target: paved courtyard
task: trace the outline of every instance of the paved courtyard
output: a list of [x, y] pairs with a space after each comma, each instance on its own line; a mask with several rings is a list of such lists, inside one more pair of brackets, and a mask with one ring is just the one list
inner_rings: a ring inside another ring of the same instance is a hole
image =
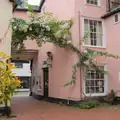
[[17, 118], [9, 118], [9, 120], [120, 120], [120, 108], [102, 108], [98, 108], [90, 110], [82, 110], [70, 107], [62, 106], [61, 106], [57, 104], [47, 102], [34, 99], [35, 98], [26, 96], [22, 97], [16, 97], [13, 99], [12, 108], [12, 114], [17, 116]]

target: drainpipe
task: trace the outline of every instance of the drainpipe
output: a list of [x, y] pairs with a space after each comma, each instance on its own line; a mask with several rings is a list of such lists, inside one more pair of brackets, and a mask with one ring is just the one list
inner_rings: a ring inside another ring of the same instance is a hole
[[[81, 41], [80, 37], [81, 39], [80, 32], [80, 11], [78, 11], [78, 22], [79, 28], [78, 26], [79, 31], [78, 29], [79, 33], [79, 49], [81, 53], [82, 51], [81, 45]], [[82, 68], [80, 66], [80, 97], [82, 100]]]
[[108, 12], [110, 12], [111, 4], [110, 0], [108, 0]]

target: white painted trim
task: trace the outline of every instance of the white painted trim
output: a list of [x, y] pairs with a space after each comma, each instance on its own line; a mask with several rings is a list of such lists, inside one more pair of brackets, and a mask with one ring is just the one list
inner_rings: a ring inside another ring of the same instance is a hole
[[83, 15], [81, 15], [82, 18], [87, 19], [93, 20], [102, 21], [103, 19], [102, 18], [94, 17], [87, 16]]
[[84, 47], [97, 48], [106, 49], [106, 47], [104, 46], [97, 46], [89, 45], [85, 45], [83, 42], [83, 47]]
[[106, 96], [106, 94], [104, 93], [99, 93], [87, 94], [86, 93], [84, 94], [88, 97], [95, 97], [102, 96]]
[[84, 0], [84, 4], [86, 5], [87, 4], [87, 0]]
[[101, 0], [98, 0], [98, 4], [97, 5], [88, 3], [87, 4], [87, 0], [85, 0], [85, 3], [83, 4], [95, 7], [101, 7]]
[[103, 46], [101, 47], [106, 48], [106, 41], [107, 43], [106, 38], [106, 33], [105, 24], [105, 20], [102, 20], [102, 25], [103, 35], [102, 42]]
[[100, 48], [106, 48], [106, 42], [105, 29], [104, 20], [97, 18], [93, 18], [82, 16], [82, 39], [84, 36], [84, 19], [93, 20], [101, 21], [102, 23], [103, 34], [102, 41], [102, 46], [97, 46], [89, 45], [85, 45], [83, 41], [82, 47], [83, 45], [83, 47], [87, 47]]
[[84, 26], [84, 19], [86, 18], [82, 17], [82, 30], [81, 28], [82, 32], [81, 30], [82, 35], [82, 39], [84, 36], [84, 29], [85, 31]]
[[98, 5], [100, 8], [101, 4], [101, 0], [98, 0]]
[[[104, 75], [105, 79], [105, 94], [109, 93], [108, 92], [108, 73]], [[106, 65], [104, 65], [104, 70], [108, 72], [108, 66]]]
[[[107, 95], [108, 91], [108, 74], [105, 74], [104, 77], [105, 78], [104, 81], [104, 93], [98, 93], [86, 94], [86, 90], [84, 89], [86, 89], [85, 82], [85, 77], [83, 82], [85, 83], [83, 83], [84, 87], [83, 89], [86, 96], [90, 97], [91, 95], [91, 97], [96, 96], [103, 96]], [[108, 65], [104, 65], [104, 70], [107, 71], [108, 71], [107, 66]], [[102, 64], [101, 63], [101, 65], [102, 65]]]

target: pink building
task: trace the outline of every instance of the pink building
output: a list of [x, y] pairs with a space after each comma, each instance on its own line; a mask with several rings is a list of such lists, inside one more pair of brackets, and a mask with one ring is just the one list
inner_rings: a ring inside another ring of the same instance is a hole
[[[36, 56], [32, 56], [25, 53], [28, 58], [33, 60], [31, 90], [33, 94], [46, 97], [62, 99], [69, 100], [78, 101], [82, 99], [86, 96], [105, 96], [113, 88], [118, 96], [120, 95], [120, 61], [112, 58], [98, 57], [97, 59], [98, 65], [102, 67], [109, 72], [106, 75], [96, 73], [94, 70], [89, 70], [89, 72], [86, 72], [88, 78], [85, 78], [83, 74], [80, 76], [80, 70], [78, 70], [77, 75], [77, 79], [75, 85], [67, 86], [69, 87], [64, 87], [64, 84], [71, 81], [72, 71], [72, 64], [76, 63], [77, 59], [76, 55], [67, 49], [59, 48], [50, 43], [46, 44], [39, 48], [33, 41], [26, 41], [26, 50], [32, 50], [36, 51]], [[113, 54], [120, 56], [119, 48], [120, 40], [119, 42], [120, 34], [119, 36], [120, 20], [120, 9], [119, 4], [120, 6], [120, 0], [59, 0], [61, 1], [55, 0], [46, 0], [41, 2], [43, 4], [41, 12], [52, 12], [57, 19], [62, 19], [66, 20], [73, 19], [74, 24], [71, 30], [72, 32], [72, 41], [76, 47], [80, 48], [79, 44], [87, 30], [91, 28], [91, 32], [88, 38], [83, 42], [82, 48], [89, 48], [101, 51], [106, 51]], [[47, 68], [46, 64], [47, 56], [47, 52], [51, 53], [53, 57], [52, 62], [52, 67]], [[22, 11], [17, 11], [14, 16], [20, 17], [27, 18], [26, 12]], [[25, 60], [25, 57], [21, 58]]]
[[[1, 0], [1, 2], [0, 9], [1, 7], [0, 14], [0, 19], [1, 17], [0, 22], [0, 51], [8, 54], [9, 56], [11, 53], [11, 30], [9, 26], [11, 18], [13, 17], [12, 9], [13, 9], [12, 3], [8, 0]], [[9, 9], [4, 9], [7, 8]], [[4, 15], [3, 13], [4, 11]]]

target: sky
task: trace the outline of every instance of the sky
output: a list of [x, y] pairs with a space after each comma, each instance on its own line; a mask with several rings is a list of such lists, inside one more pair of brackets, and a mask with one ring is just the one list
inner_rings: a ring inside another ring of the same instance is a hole
[[39, 5], [41, 0], [28, 0], [28, 4], [35, 5]]

